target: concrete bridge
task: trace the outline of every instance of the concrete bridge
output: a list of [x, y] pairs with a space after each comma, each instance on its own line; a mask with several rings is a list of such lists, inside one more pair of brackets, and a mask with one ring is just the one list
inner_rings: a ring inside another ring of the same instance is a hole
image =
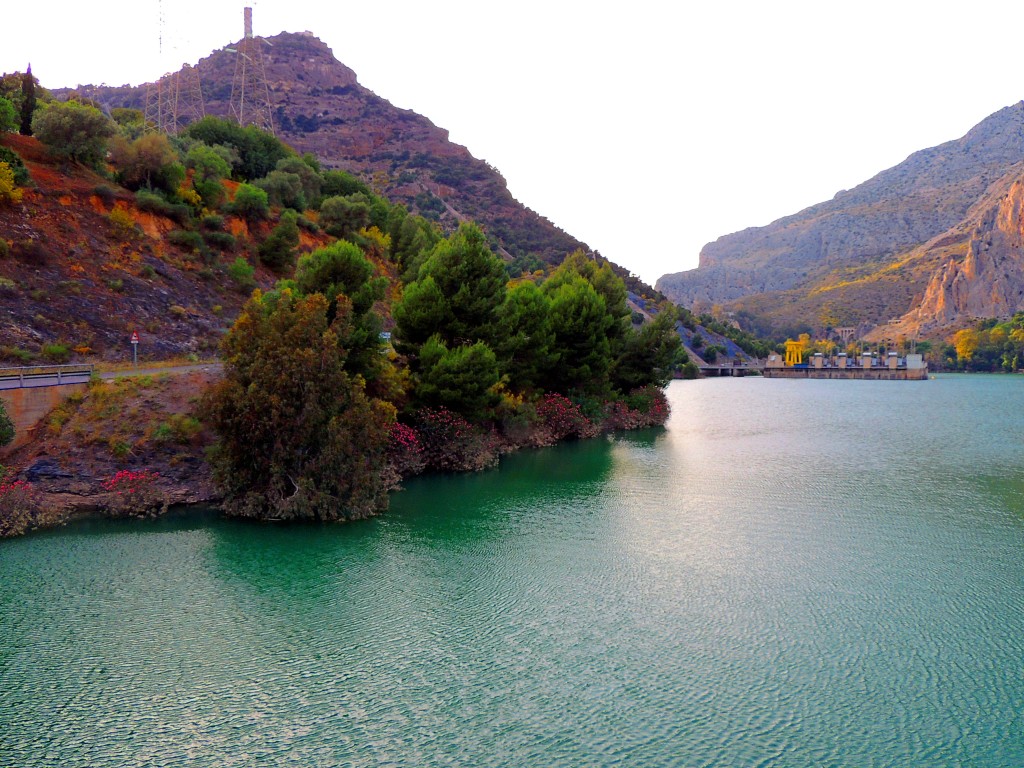
[[762, 373], [764, 369], [763, 363], [757, 360], [740, 362], [733, 359], [733, 361], [721, 364], [710, 364], [705, 362], [699, 366], [702, 377], [741, 377], [749, 375], [757, 375]]
[[93, 365], [58, 365], [12, 368], [0, 368], [0, 396], [8, 415], [14, 424], [16, 432], [13, 442], [0, 450], [0, 454], [9, 452], [30, 441], [43, 418], [73, 392], [85, 390], [93, 375]]

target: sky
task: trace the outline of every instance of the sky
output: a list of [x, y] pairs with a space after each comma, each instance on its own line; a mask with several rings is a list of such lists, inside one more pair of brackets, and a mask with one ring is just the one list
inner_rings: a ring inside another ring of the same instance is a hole
[[5, 32], [0, 50], [0, 72], [22, 71], [29, 61], [44, 88], [149, 82], [241, 38], [244, 5], [252, 6], [255, 35], [311, 31], [369, 88], [398, 107], [415, 110], [450, 132], [450, 138], [500, 170], [516, 198], [605, 256], [653, 284], [663, 274], [695, 268], [702, 245], [734, 231], [764, 225], [855, 186], [917, 151], [959, 137], [993, 112], [1024, 99], [1019, 50], [1024, 7], [1020, 2], [773, 0], [706, 0], [697, 2], [638, 0], [617, 4], [571, 0], [520, 0], [514, 4], [452, 0], [340, 3], [321, 0], [115, 0], [86, 3], [59, 0], [43, 3], [7, 2], [0, 18]]

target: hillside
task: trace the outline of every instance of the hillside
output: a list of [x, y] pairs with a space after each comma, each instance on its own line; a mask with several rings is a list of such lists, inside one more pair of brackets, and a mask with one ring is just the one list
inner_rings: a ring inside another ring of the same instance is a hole
[[[918, 306], [937, 271], [951, 260], [962, 260], [968, 251], [964, 233], [975, 230], [982, 210], [1007, 193], [1024, 170], [1024, 105], [1023, 101], [989, 116], [960, 139], [912, 154], [906, 161], [829, 200], [764, 226], [725, 236], [703, 248], [698, 269], [662, 276], [656, 287], [678, 303], [724, 303], [754, 324], [777, 328], [795, 324], [828, 325], [827, 319], [868, 329], [886, 323]], [[920, 328], [938, 326], [930, 321], [919, 323]]]
[[[473, 219], [513, 258], [533, 254], [551, 265], [578, 248], [589, 248], [513, 198], [498, 170], [473, 156], [466, 147], [450, 142], [448, 132], [412, 110], [400, 109], [359, 84], [355, 72], [336, 59], [331, 49], [310, 33], [283, 33], [266, 39], [263, 50], [277, 136], [301, 152], [312, 152], [326, 168], [338, 168], [357, 174], [394, 202], [404, 203], [413, 212], [441, 222], [450, 231], [462, 220]], [[197, 62], [206, 114], [228, 117], [236, 57], [228, 49], [240, 45], [236, 42]], [[148, 85], [137, 87], [85, 86], [78, 91], [109, 109], [120, 107], [145, 108]], [[53, 90], [58, 97], [67, 96], [68, 90]]]

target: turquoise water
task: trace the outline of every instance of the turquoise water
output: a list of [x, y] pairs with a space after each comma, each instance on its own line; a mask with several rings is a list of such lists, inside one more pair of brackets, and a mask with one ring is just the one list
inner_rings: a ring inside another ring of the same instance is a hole
[[668, 427], [511, 456], [495, 472], [412, 481], [384, 518], [335, 527], [278, 527], [236, 523], [194, 513], [154, 522], [90, 523], [0, 543], [0, 766], [653, 766], [1011, 766], [1024, 764], [1024, 378], [949, 376], [926, 382], [712, 380], [671, 384], [673, 415]]

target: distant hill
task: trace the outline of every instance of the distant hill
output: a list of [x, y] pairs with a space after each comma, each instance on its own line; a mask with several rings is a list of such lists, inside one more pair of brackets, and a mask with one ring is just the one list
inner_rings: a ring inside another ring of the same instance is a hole
[[[763, 227], [753, 228], [719, 238], [702, 250], [698, 269], [662, 276], [656, 286], [673, 300], [685, 304], [722, 304], [753, 326], [766, 330], [798, 326], [852, 325], [884, 335], [883, 326], [910, 313], [914, 316], [889, 327], [903, 332], [930, 333], [964, 321], [981, 312], [1011, 313], [1022, 308], [1015, 275], [1024, 271], [1016, 267], [990, 279], [1000, 283], [1000, 300], [986, 303], [976, 297], [986, 292], [990, 276], [978, 274], [975, 260], [973, 301], [966, 303], [947, 295], [938, 309], [937, 298], [939, 274], [960, 274], [975, 241], [983, 242], [998, 220], [992, 214], [1024, 173], [1024, 106], [1022, 102], [996, 112], [959, 139], [912, 154], [904, 162], [829, 200]], [[1009, 245], [1004, 258], [1020, 258]]]

